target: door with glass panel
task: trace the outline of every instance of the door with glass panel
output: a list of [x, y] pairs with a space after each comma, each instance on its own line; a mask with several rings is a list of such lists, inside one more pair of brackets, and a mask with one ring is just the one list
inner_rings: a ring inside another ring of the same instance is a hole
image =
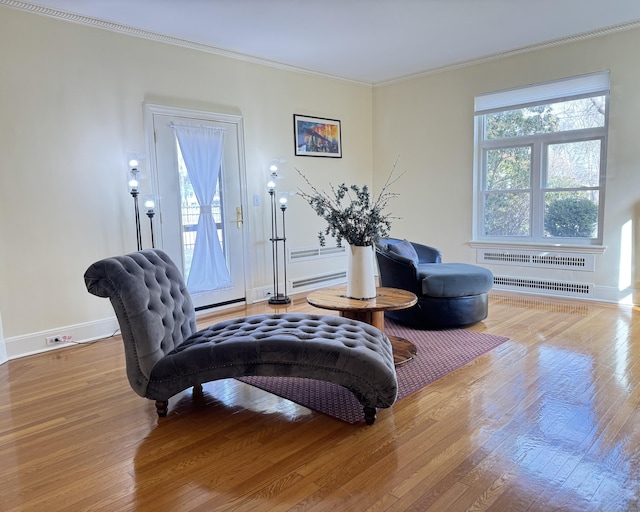
[[197, 309], [209, 308], [245, 300], [243, 192], [242, 123], [240, 117], [193, 111], [186, 111], [151, 105], [145, 105], [145, 114], [152, 150], [150, 165], [153, 180], [156, 184], [158, 211], [158, 247], [162, 248], [183, 271], [184, 277]]

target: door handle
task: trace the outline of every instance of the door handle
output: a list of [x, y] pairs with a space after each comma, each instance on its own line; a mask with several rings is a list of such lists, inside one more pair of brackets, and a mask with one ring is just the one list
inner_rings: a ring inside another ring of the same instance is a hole
[[243, 223], [243, 215], [242, 208], [243, 207], [240, 206], [236, 207], [236, 221], [237, 227], [238, 229], [242, 229]]

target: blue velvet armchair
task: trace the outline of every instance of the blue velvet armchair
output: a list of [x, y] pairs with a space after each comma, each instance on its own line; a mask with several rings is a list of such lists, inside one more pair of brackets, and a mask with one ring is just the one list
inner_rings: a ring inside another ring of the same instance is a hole
[[385, 316], [400, 323], [420, 328], [444, 328], [468, 325], [484, 320], [488, 314], [488, 292], [493, 286], [493, 275], [491, 271], [479, 266], [461, 263], [442, 263], [441, 251], [436, 248], [414, 242], [392, 238], [383, 238], [376, 243], [376, 255], [381, 286], [397, 288], [414, 292], [418, 298], [418, 303], [410, 309], [386, 312]]

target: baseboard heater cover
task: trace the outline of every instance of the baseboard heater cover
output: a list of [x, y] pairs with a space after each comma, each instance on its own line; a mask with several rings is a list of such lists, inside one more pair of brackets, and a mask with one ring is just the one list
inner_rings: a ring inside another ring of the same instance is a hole
[[312, 247], [305, 247], [293, 248], [288, 251], [288, 258], [290, 262], [329, 257], [342, 256], [346, 254], [346, 250], [345, 246], [341, 247], [333, 246], [314, 246]]
[[338, 280], [343, 281], [346, 279], [346, 271], [342, 271], [333, 273], [310, 277], [298, 280], [291, 281], [291, 285], [293, 289], [301, 288], [314, 285], [330, 283]]
[[561, 295], [565, 296], [569, 295], [574, 296], [592, 296], [594, 285], [589, 283], [565, 282], [560, 281], [546, 280], [505, 276], [494, 276], [494, 287], [500, 289], [516, 291], [528, 291], [546, 294]]
[[516, 251], [507, 251], [484, 249], [480, 249], [477, 253], [477, 262], [482, 264], [509, 265], [555, 269], [590, 271], [595, 271], [595, 258], [593, 254], [556, 253], [520, 250]]

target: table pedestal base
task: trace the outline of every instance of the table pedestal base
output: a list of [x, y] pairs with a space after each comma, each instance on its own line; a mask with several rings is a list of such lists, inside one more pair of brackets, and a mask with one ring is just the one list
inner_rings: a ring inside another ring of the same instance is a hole
[[392, 346], [394, 360], [394, 364], [396, 367], [404, 365], [414, 359], [417, 354], [417, 348], [415, 344], [404, 338], [397, 336], [387, 334]]
[[[392, 346], [395, 367], [403, 365], [411, 361], [417, 355], [417, 347], [410, 341], [398, 336], [387, 334]], [[341, 316], [347, 318], [364, 322], [373, 326], [384, 332], [384, 311], [341, 311]]]

